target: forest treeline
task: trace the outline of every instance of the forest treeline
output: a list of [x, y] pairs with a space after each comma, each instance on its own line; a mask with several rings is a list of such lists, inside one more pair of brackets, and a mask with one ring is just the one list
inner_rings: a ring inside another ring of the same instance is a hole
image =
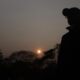
[[58, 51], [60, 46], [58, 43], [55, 47], [55, 48], [48, 50], [44, 52], [44, 56], [40, 58], [38, 58], [36, 54], [30, 51], [26, 51], [22, 50], [21, 51], [13, 52], [8, 58], [4, 58], [3, 54], [0, 50], [0, 80], [27, 80], [27, 79], [31, 80], [33, 79], [38, 80], [36, 79], [41, 80], [52, 79], [52, 78], [54, 79], [56, 75], [57, 63], [57, 59]]

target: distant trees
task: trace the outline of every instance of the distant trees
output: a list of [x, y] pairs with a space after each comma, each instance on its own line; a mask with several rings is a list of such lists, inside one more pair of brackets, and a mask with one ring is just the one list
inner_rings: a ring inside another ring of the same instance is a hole
[[0, 53], [0, 64], [3, 60], [3, 54], [1, 50]]
[[49, 60], [46, 62], [51, 61], [55, 63], [57, 62], [58, 53], [60, 45], [58, 44], [57, 43], [53, 49], [49, 49], [49, 50], [44, 52], [44, 57], [42, 58], [43, 62], [45, 60]]
[[54, 59], [56, 63], [57, 64], [59, 51], [60, 47], [60, 44], [56, 44], [54, 48], [55, 52], [55, 56]]
[[60, 46], [59, 44], [55, 44], [57, 45], [53, 48], [48, 50], [43, 53], [44, 55], [40, 58], [37, 57], [36, 53], [30, 52], [32, 51], [27, 51], [23, 50], [14, 52], [7, 58], [3, 58], [3, 54], [1, 50], [0, 53], [0, 63], [3, 63], [1, 64], [0, 65], [0, 71], [3, 71], [1, 72], [0, 73], [6, 77], [3, 77], [7, 79], [5, 80], [22, 80], [20, 79], [25, 80], [29, 79], [31, 80], [33, 76], [33, 79], [38, 80], [36, 79], [43, 80], [44, 77], [44, 80], [46, 80], [48, 77], [49, 79], [53, 78], [53, 74], [55, 77], [56, 69], [56, 64], [57, 60], [58, 52]]
[[57, 45], [52, 49], [50, 49], [44, 52], [44, 56], [42, 58], [38, 59], [35, 60], [35, 64], [37, 68], [44, 69], [48, 67], [54, 65], [52, 64], [57, 64], [57, 61], [58, 53], [60, 45], [59, 44], [55, 44]]
[[34, 53], [30, 51], [26, 51], [22, 50], [22, 51], [15, 52], [10, 55], [9, 59], [13, 62], [19, 61], [28, 62], [33, 62], [34, 61], [36, 57], [35, 53]]

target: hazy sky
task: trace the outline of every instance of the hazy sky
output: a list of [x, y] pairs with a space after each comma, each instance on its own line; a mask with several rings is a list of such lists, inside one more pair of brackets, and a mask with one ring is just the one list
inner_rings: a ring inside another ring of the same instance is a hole
[[9, 55], [11, 52], [19, 50], [27, 50], [34, 51], [38, 48], [41, 48], [42, 50], [46, 50], [54, 47], [56, 43], [60, 43], [62, 35], [68, 31], [65, 29], [68, 25], [66, 20], [64, 16], [62, 14], [62, 9], [66, 8], [66, 7], [70, 8], [71, 7], [76, 7], [80, 8], [80, 0], [0, 0], [0, 49], [6, 54], [4, 55]]

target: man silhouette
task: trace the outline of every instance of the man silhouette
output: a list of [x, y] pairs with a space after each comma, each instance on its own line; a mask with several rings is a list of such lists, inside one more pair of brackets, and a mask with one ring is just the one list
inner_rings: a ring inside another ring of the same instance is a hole
[[62, 13], [63, 13], [63, 15], [67, 18], [68, 22], [68, 23], [70, 26], [66, 28], [70, 31], [62, 37], [61, 46], [60, 47], [58, 59], [58, 74], [59, 78], [61, 78], [65, 80], [67, 77], [69, 80], [70, 76], [71, 78], [75, 77], [72, 75], [75, 75], [75, 73], [77, 74], [79, 72], [74, 72], [75, 71], [79, 71], [78, 64], [79, 66], [79, 60], [80, 46], [80, 9], [73, 7], [75, 8], [69, 8], [71, 9], [66, 8], [64, 9]]

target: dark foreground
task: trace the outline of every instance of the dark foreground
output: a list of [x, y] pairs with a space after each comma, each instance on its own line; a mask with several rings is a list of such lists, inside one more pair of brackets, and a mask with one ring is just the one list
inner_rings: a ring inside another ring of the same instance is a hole
[[9, 64], [1, 63], [0, 66], [0, 80], [50, 80], [55, 79], [56, 73], [56, 64], [55, 63], [51, 64], [46, 67], [45, 68], [46, 64], [41, 68], [41, 65], [37, 64], [39, 63], [33, 64], [32, 64], [25, 62], [17, 62], [15, 63], [7, 63]]

